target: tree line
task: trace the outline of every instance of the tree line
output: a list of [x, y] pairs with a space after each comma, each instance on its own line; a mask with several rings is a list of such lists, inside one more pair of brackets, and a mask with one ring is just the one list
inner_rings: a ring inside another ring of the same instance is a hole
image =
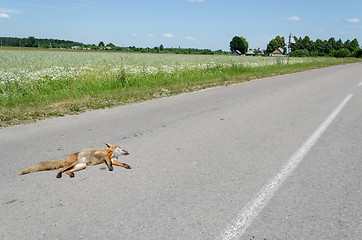
[[[94, 44], [86, 44], [69, 40], [49, 39], [41, 39], [31, 36], [27, 38], [5, 37], [0, 37], [0, 46], [13, 47], [51, 48], [64, 49], [70, 49], [76, 45], [80, 49], [95, 50], [93, 51], [106, 50], [126, 52], [157, 53], [191, 54], [203, 54], [208, 55], [219, 54], [229, 54], [226, 52], [221, 50], [213, 51], [209, 49], [181, 48], [166, 48], [162, 45], [151, 48], [149, 47], [144, 48], [135, 46], [123, 47], [116, 46], [112, 43], [105, 44], [102, 40], [98, 45]], [[290, 52], [290, 56], [297, 57], [321, 56], [344, 57], [353, 57], [362, 58], [362, 50], [356, 38], [351, 41], [347, 39], [344, 43], [341, 39], [336, 40], [333, 36], [327, 40], [318, 39], [314, 41], [307, 36], [303, 38], [294, 36], [292, 42], [289, 46]], [[230, 49], [232, 53], [246, 54], [249, 44], [245, 38], [240, 36], [234, 36], [230, 43]], [[278, 36], [269, 41], [266, 48], [263, 52], [267, 55], [279, 48], [281, 48], [286, 55], [288, 46], [284, 37]]]
[[163, 53], [186, 54], [200, 54], [204, 55], [223, 54], [229, 54], [220, 49], [215, 51], [208, 49], [184, 48], [179, 47], [177, 48], [166, 48], [161, 44], [160, 46], [156, 46], [152, 48], [148, 47], [143, 48], [134, 46], [124, 47], [115, 46], [113, 43], [106, 44], [102, 41], [97, 44], [84, 44], [84, 43], [66, 40], [50, 39], [41, 39], [31, 36], [27, 38], [5, 37], [0, 37], [0, 46], [9, 47], [23, 47], [42, 48], [67, 49], [71, 49], [74, 47], [78, 47], [75, 49], [82, 49], [98, 51], [99, 50], [117, 51], [126, 52], [156, 53]]
[[291, 51], [290, 56], [296, 56], [300, 57], [311, 56], [315, 57], [316, 56], [321, 56], [344, 57], [358, 57], [358, 58], [362, 57], [362, 51], [358, 42], [356, 38], [351, 41], [347, 39], [344, 43], [341, 39], [337, 40], [333, 37], [328, 40], [324, 40], [318, 39], [315, 41], [311, 40], [307, 35], [303, 38], [299, 37], [300, 38], [294, 37], [294, 43], [291, 43], [290, 46]]
[[49, 39], [39, 39], [32, 36], [31, 36], [27, 38], [5, 37], [0, 37], [0, 46], [15, 47], [25, 47], [46, 48], [70, 48], [74, 46], [84, 46], [84, 44], [77, 42], [67, 40]]
[[[333, 37], [328, 40], [324, 40], [318, 39], [315, 41], [311, 40], [307, 35], [303, 38], [294, 36], [292, 42], [289, 46], [290, 52], [290, 56], [297, 57], [310, 57], [324, 56], [339, 57], [339, 58], [346, 57], [351, 57], [362, 58], [362, 50], [356, 38], [351, 41], [347, 39], [344, 43], [341, 39], [337, 40]], [[277, 36], [269, 42], [264, 53], [267, 55], [278, 49], [282, 49], [283, 54], [288, 54], [287, 50], [288, 46], [284, 37]], [[246, 53], [248, 49], [248, 43], [244, 37], [236, 36], [230, 41], [230, 50], [234, 53], [238, 51], [242, 54]]]

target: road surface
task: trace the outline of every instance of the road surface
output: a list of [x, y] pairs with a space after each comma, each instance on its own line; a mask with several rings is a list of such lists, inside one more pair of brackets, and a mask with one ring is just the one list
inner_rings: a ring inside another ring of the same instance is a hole
[[[221, 87], [135, 104], [47, 120], [32, 124], [0, 129], [0, 239], [359, 239], [362, 233], [362, 63], [357, 63], [262, 79], [225, 87]], [[62, 179], [56, 179], [56, 170], [18, 176], [17, 171], [41, 161], [60, 159], [83, 148], [104, 148], [104, 142], [119, 145], [127, 149], [131, 154], [119, 160], [133, 166], [131, 170], [114, 166], [114, 172], [108, 171], [105, 165], [93, 166], [76, 173], [73, 179], [64, 174]]]

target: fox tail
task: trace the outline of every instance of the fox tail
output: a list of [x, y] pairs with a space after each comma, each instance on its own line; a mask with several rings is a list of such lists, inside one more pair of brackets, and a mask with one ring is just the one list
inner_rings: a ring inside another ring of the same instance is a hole
[[66, 160], [64, 159], [60, 160], [55, 160], [51, 161], [41, 162], [35, 165], [31, 166], [28, 167], [18, 173], [20, 175], [28, 174], [29, 173], [42, 171], [59, 169], [60, 168], [64, 167], [66, 164]]

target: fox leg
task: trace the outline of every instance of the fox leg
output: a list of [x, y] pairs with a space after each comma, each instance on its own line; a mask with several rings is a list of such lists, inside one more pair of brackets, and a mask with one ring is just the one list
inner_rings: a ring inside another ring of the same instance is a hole
[[123, 167], [127, 169], [131, 169], [131, 168], [128, 164], [119, 162], [113, 159], [112, 160], [112, 164], [114, 165]]
[[57, 178], [61, 178], [62, 177], [62, 173], [69, 170], [74, 167], [77, 163], [78, 162], [78, 158], [77, 155], [73, 155], [69, 156], [66, 160], [67, 162], [65, 166], [59, 170], [56, 176]]
[[73, 168], [75, 165], [70, 165], [72, 166], [66, 166], [59, 170], [56, 176], [56, 178], [61, 178], [62, 177], [62, 173], [67, 171]]
[[82, 170], [86, 168], [86, 164], [82, 163], [78, 163], [80, 164], [77, 164], [69, 170], [65, 172], [67, 173], [65, 174], [68, 174], [72, 179], [74, 176], [74, 172]]
[[62, 177], [62, 173], [65, 172], [67, 173], [70, 169], [72, 169], [75, 165], [69, 167], [65, 167], [59, 170], [56, 176], [56, 178], [61, 178]]
[[107, 152], [109, 153], [106, 153], [105, 159], [105, 163], [107, 166], [109, 170], [109, 171], [113, 171], [113, 165], [112, 167], [113, 161], [111, 158], [111, 156], [112, 152]]

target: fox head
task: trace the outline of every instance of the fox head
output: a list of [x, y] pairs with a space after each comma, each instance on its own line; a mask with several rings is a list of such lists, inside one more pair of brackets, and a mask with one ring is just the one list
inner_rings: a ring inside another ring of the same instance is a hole
[[113, 171], [112, 160], [113, 158], [117, 158], [121, 155], [129, 155], [128, 151], [118, 146], [113, 145], [106, 143], [105, 143], [107, 147], [107, 152], [105, 158], [106, 161], [105, 162], [108, 167], [110, 171]]
[[112, 150], [113, 151], [112, 158], [117, 158], [122, 155], [129, 155], [129, 152], [127, 150], [122, 148], [118, 146], [113, 145], [106, 143], [105, 143], [108, 149]]

